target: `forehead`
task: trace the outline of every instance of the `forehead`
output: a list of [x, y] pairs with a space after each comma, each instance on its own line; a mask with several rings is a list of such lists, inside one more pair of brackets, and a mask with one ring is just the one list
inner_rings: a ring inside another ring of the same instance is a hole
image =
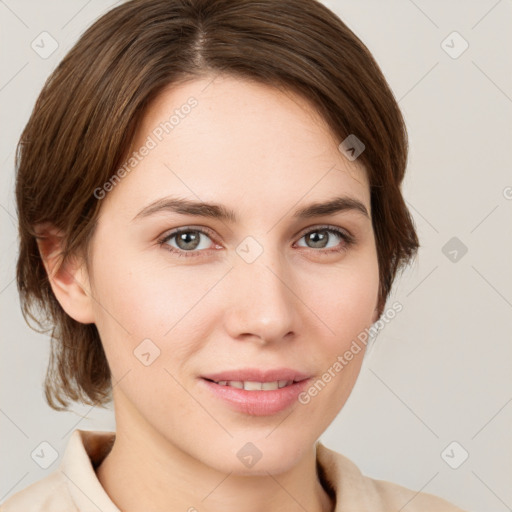
[[340, 142], [310, 103], [296, 94], [267, 85], [226, 75], [218, 75], [193, 80], [165, 88], [147, 108], [124, 163], [126, 171], [122, 179], [107, 196], [107, 203], [123, 203], [127, 214], [134, 213], [143, 204], [168, 194], [227, 204], [234, 210], [250, 209], [251, 214], [276, 215], [268, 209], [278, 204], [297, 205], [303, 200], [317, 200], [337, 194], [349, 194], [369, 206], [369, 189], [365, 169], [355, 161], [348, 161], [338, 148]]

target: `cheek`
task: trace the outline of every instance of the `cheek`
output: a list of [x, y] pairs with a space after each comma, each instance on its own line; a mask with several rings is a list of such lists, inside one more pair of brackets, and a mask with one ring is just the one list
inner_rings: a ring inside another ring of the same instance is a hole
[[[185, 361], [187, 356], [199, 349], [197, 340], [204, 339], [193, 334], [201, 330], [201, 324], [209, 320], [208, 311], [200, 304], [210, 291], [226, 272], [226, 268], [200, 268], [196, 266], [171, 266], [162, 256], [157, 264], [148, 264], [145, 259], [126, 252], [121, 259], [106, 258], [109, 247], [105, 247], [103, 258], [104, 264], [95, 269], [94, 287], [96, 323], [106, 351], [116, 355], [112, 365], [113, 369], [117, 361], [129, 361], [133, 356], [133, 352], [144, 339], [151, 339], [162, 353], [159, 363], [172, 356], [172, 360]], [[98, 254], [97, 262], [101, 261], [102, 255]]]
[[[308, 298], [308, 303], [328, 327], [331, 337], [327, 336], [325, 340], [332, 340], [326, 351], [341, 350], [362, 332], [372, 324], [377, 304], [379, 285], [379, 274], [376, 254], [372, 251], [357, 257], [352, 258], [350, 262], [335, 269], [327, 275], [323, 275], [321, 280], [308, 279], [304, 289], [304, 296]], [[318, 286], [318, 282], [322, 282], [323, 286]]]
[[328, 334], [324, 336], [315, 337], [315, 352], [310, 354], [310, 359], [317, 360], [318, 375], [310, 387], [305, 390], [299, 402], [304, 409], [304, 425], [321, 434], [334, 419], [346, 402], [355, 384], [361, 368], [366, 347], [357, 337], [372, 325], [378, 294], [378, 267], [376, 258], [369, 258], [365, 264], [360, 260], [357, 265], [337, 269], [328, 280], [323, 280], [330, 285], [322, 290], [312, 286], [307, 289], [309, 304], [315, 304], [314, 310], [329, 329], [321, 329]]

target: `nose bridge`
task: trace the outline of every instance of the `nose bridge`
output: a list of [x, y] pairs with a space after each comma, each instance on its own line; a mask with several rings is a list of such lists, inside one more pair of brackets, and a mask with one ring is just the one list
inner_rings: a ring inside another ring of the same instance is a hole
[[277, 248], [260, 250], [260, 254], [252, 261], [245, 257], [253, 251], [252, 258], [256, 249], [249, 240], [245, 246], [243, 241], [238, 248], [234, 268], [231, 273], [230, 302], [231, 306], [226, 313], [226, 325], [230, 334], [235, 338], [245, 335], [254, 335], [265, 341], [276, 341], [297, 329], [295, 324], [297, 302], [291, 290], [291, 283], [287, 283], [289, 274], [284, 263], [284, 259]]

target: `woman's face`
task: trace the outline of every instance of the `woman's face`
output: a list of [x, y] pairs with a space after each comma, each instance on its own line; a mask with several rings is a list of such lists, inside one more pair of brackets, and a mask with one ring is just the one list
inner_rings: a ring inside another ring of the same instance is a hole
[[[166, 90], [149, 106], [131, 150], [138, 152], [122, 179], [103, 197], [99, 222], [92, 243], [89, 281], [94, 317], [113, 376], [118, 428], [132, 428], [158, 442], [163, 450], [170, 447], [224, 472], [259, 473], [283, 471], [297, 463], [337, 415], [347, 399], [358, 375], [364, 351], [360, 350], [351, 361], [336, 365], [360, 332], [375, 322], [378, 293], [378, 263], [371, 220], [369, 186], [364, 169], [355, 161], [347, 160], [325, 124], [303, 99], [270, 87], [226, 76], [191, 81]], [[315, 204], [337, 200], [342, 207], [334, 211], [318, 207], [307, 215], [297, 213]], [[331, 379], [324, 378], [316, 394], [307, 390], [330, 369]], [[216, 207], [197, 207], [191, 203], [215, 203]]]

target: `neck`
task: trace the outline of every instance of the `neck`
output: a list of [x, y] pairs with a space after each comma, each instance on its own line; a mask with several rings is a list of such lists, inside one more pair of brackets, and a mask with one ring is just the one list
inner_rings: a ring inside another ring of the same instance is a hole
[[334, 508], [332, 501], [320, 482], [316, 470], [316, 451], [314, 445], [304, 455], [294, 467], [283, 473], [271, 475], [248, 476], [222, 472], [201, 462], [161, 436], [143, 422], [124, 421], [116, 412], [116, 438], [112, 449], [96, 471], [99, 481], [112, 500], [120, 510], [166, 512], [211, 512], [220, 510], [231, 512], [243, 510], [247, 512], [269, 512], [285, 510], [290, 511], [331, 512]]

